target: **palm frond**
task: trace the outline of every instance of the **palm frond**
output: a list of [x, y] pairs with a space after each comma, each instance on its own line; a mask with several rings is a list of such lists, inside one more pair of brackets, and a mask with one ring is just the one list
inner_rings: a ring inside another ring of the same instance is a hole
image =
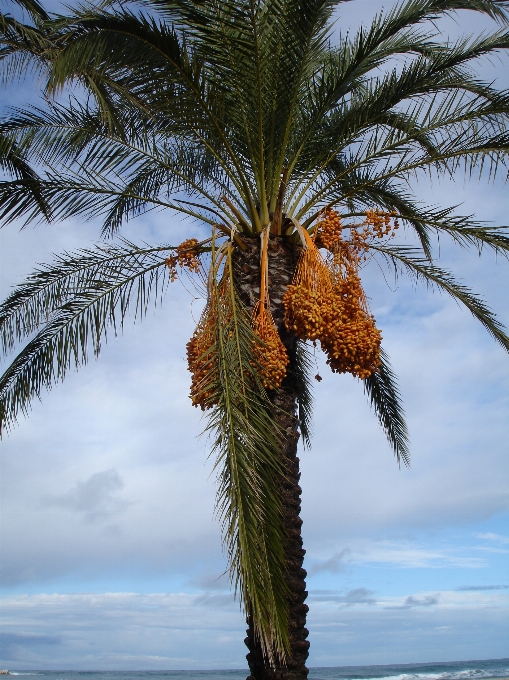
[[420, 281], [447, 293], [467, 308], [472, 314], [488, 331], [499, 343], [509, 353], [509, 338], [505, 332], [505, 328], [498, 320], [495, 315], [482, 299], [473, 293], [470, 289], [456, 281], [451, 273], [439, 267], [420, 257], [420, 253], [415, 248], [400, 246], [383, 246], [371, 244], [371, 249], [384, 255], [393, 265], [397, 271], [402, 268], [417, 281]]
[[128, 104], [136, 99], [154, 111], [177, 117], [189, 135], [209, 149], [249, 206], [249, 211], [254, 222], [259, 220], [252, 195], [252, 186], [242, 160], [244, 149], [235, 149], [235, 138], [227, 134], [229, 126], [223, 119], [224, 105], [222, 88], [212, 87], [195, 46], [189, 46], [185, 38], [172, 27], [159, 23], [154, 19], [136, 15], [124, 10], [113, 12], [77, 12], [75, 16], [63, 23], [66, 29], [66, 40], [63, 47], [53, 60], [49, 91], [57, 91], [68, 83], [78, 79], [87, 90], [92, 82], [109, 82], [121, 98]]
[[[350, 118], [356, 108], [359, 96], [364, 88], [368, 92], [376, 93], [375, 101], [384, 82], [388, 85], [392, 82], [388, 90], [397, 98], [416, 97], [418, 89], [423, 97], [438, 88], [447, 89], [447, 78], [453, 88], [460, 88], [489, 97], [494, 91], [468, 76], [465, 70], [459, 72], [459, 66], [480, 56], [507, 47], [507, 33], [499, 32], [472, 42], [462, 41], [450, 48], [433, 41], [429, 31], [417, 30], [418, 24], [460, 7], [444, 2], [408, 2], [395, 7], [388, 13], [377, 16], [369, 28], [361, 28], [354, 39], [342, 38], [338, 49], [321, 54], [321, 64], [305, 98], [300, 101], [303, 108], [301, 127], [304, 135], [298, 142], [295, 158], [289, 163], [291, 168], [302, 155], [306, 158], [309, 143], [323, 136], [322, 127], [323, 120], [336, 113], [344, 102], [348, 102], [346, 109]], [[379, 82], [378, 70], [390, 59], [402, 55], [418, 56], [416, 60], [405, 65], [402, 73], [394, 71]], [[501, 6], [495, 7], [489, 2], [484, 7], [471, 5], [470, 9], [491, 14], [495, 13], [500, 20], [508, 18]], [[387, 117], [391, 106], [397, 106], [395, 100], [390, 106], [386, 101], [378, 111], [384, 110]], [[357, 130], [362, 129], [361, 112], [358, 120], [354, 125]], [[394, 87], [397, 81], [406, 91], [400, 90], [398, 95]], [[345, 135], [337, 134], [332, 139], [345, 139]]]
[[[188, 208], [184, 200], [166, 200], [162, 197], [138, 193], [139, 187], [131, 187], [121, 182], [117, 184], [100, 176], [90, 175], [84, 171], [80, 180], [80, 175], [53, 176], [52, 180], [17, 180], [9, 182], [0, 182], [0, 218], [5, 224], [24, 217], [25, 223], [46, 221], [48, 217], [41, 206], [49, 206], [50, 216], [52, 220], [71, 216], [90, 217], [104, 215], [104, 235], [109, 235], [117, 230], [119, 220], [141, 215], [154, 208], [167, 208], [199, 219], [211, 225], [216, 222], [206, 214], [210, 209], [205, 206], [195, 210]], [[151, 177], [146, 175], [147, 184], [152, 184]]]
[[14, 0], [20, 7], [31, 15], [34, 19], [39, 20], [47, 20], [48, 16], [41, 4], [35, 0]]
[[313, 359], [311, 351], [308, 345], [304, 342], [299, 340], [296, 346], [295, 364], [292, 368], [292, 377], [296, 384], [298, 391], [298, 413], [300, 430], [305, 448], [311, 449], [312, 429], [313, 401], [313, 397], [311, 387], [312, 381]]
[[39, 269], [10, 295], [0, 307], [0, 332], [4, 351], [10, 351], [21, 342], [28, 341], [0, 379], [0, 433], [11, 428], [20, 412], [26, 415], [33, 397], [40, 398], [42, 389], [62, 380], [71, 368], [77, 368], [87, 363], [91, 353], [97, 357], [110, 332], [115, 335], [123, 325], [126, 314], [133, 312], [135, 317], [142, 318], [150, 301], [156, 302], [165, 291], [168, 278], [161, 251], [169, 248], [140, 249], [126, 242], [123, 246], [101, 247], [58, 258], [52, 266]]
[[398, 209], [395, 204], [393, 209], [397, 209], [403, 220], [407, 221], [412, 225], [418, 222], [426, 230], [432, 230], [437, 234], [448, 234], [454, 242], [465, 248], [475, 246], [480, 254], [485, 246], [504, 257], [509, 257], [509, 226], [505, 225], [498, 226], [486, 226], [469, 216], [456, 215], [454, 212], [457, 206], [445, 208], [428, 208], [424, 206], [416, 206], [411, 211], [403, 204]]
[[[164, 199], [185, 191], [188, 195], [197, 195], [209, 205], [224, 213], [224, 206], [213, 194], [220, 191], [230, 193], [228, 179], [212, 155], [198, 145], [186, 140], [171, 137], [172, 127], [165, 119], [145, 120], [141, 130], [139, 116], [135, 124], [130, 113], [124, 111], [117, 121], [122, 131], [121, 135], [112, 134], [104, 124], [98, 110], [71, 100], [66, 107], [58, 104], [50, 104], [44, 109], [36, 108], [23, 112], [17, 112], [0, 126], [0, 132], [9, 148], [21, 150], [38, 169], [39, 175], [22, 176], [23, 181], [3, 182], [0, 197], [4, 219], [15, 219], [28, 214], [28, 220], [34, 219], [39, 205], [34, 200], [34, 189], [49, 202], [54, 217], [58, 217], [60, 211], [69, 209], [69, 201], [77, 211], [96, 210], [101, 202], [105, 213], [104, 232], [113, 233], [123, 221], [156, 205], [169, 205]], [[54, 167], [67, 167], [67, 176], [60, 176], [56, 183]], [[6, 165], [9, 161], [8, 149], [2, 155]], [[88, 190], [81, 180], [89, 178]], [[42, 216], [48, 218], [49, 208]], [[48, 182], [47, 177], [52, 177], [54, 182]], [[56, 189], [57, 183], [61, 188], [60, 193]], [[0, 152], [4, 151], [0, 143]]]
[[204, 360], [208, 368], [203, 384], [215, 406], [210, 409], [206, 431], [212, 436], [212, 454], [216, 457], [215, 468], [218, 476], [217, 509], [222, 525], [224, 542], [230, 565], [231, 581], [253, 620], [256, 634], [267, 657], [272, 661], [284, 661], [289, 651], [287, 597], [283, 546], [285, 537], [279, 490], [285, 474], [284, 465], [279, 453], [283, 433], [277, 429], [272, 413], [274, 407], [261, 386], [253, 364], [253, 343], [259, 342], [251, 329], [250, 318], [235, 289], [230, 255], [221, 285], [213, 276], [212, 302], [215, 311], [214, 340]]
[[34, 24], [27, 24], [8, 14], [0, 13], [0, 75], [2, 82], [6, 84], [20, 80], [31, 74], [38, 73], [47, 73], [48, 65], [48, 58], [54, 45], [44, 27], [45, 22], [48, 21], [48, 16], [37, 2], [30, 0], [20, 0], [20, 4], [24, 4], [26, 9], [32, 17]]
[[50, 216], [50, 208], [42, 194], [38, 175], [27, 160], [19, 146], [11, 139], [0, 131], [0, 168], [7, 174], [11, 174], [25, 186], [27, 197], [32, 205], [48, 220]]
[[408, 432], [400, 399], [400, 395], [395, 376], [390, 365], [389, 358], [382, 348], [380, 355], [381, 364], [378, 370], [363, 381], [365, 391], [393, 450], [399, 463], [403, 460], [406, 466], [410, 466], [410, 460]]

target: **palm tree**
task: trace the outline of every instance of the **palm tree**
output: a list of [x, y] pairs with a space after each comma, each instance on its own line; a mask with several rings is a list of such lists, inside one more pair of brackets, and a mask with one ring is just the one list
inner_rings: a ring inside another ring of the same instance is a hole
[[[233, 587], [243, 603], [249, 626], [246, 641], [251, 680], [306, 678], [308, 649], [300, 506], [298, 439], [310, 446], [311, 388], [309, 344], [319, 342], [333, 371], [349, 372], [360, 379], [398, 460], [408, 464], [407, 432], [396, 382], [361, 286], [360, 270], [375, 259], [445, 292], [465, 306], [507, 351], [509, 339], [486, 303], [434, 262], [433, 237], [446, 234], [459, 245], [508, 254], [509, 240], [505, 228], [485, 226], [447, 206], [424, 206], [414, 195], [412, 180], [422, 173], [495, 172], [509, 152], [509, 94], [481, 81], [474, 69], [479, 60], [509, 47], [509, 1], [495, 0], [410, 0], [376, 16], [368, 27], [334, 42], [333, 21], [339, 0], [141, 0], [134, 4], [107, 2], [79, 9], [67, 16], [48, 15], [35, 0], [17, 0], [30, 19], [1, 16], [2, 56], [6, 78], [35, 71], [45, 77], [42, 105], [13, 112], [1, 122], [0, 145], [3, 170], [11, 177], [0, 183], [1, 220], [30, 222], [102, 216], [104, 239], [97, 247], [58, 257], [52, 264], [40, 267], [3, 302], [0, 312], [3, 351], [17, 354], [0, 380], [2, 432], [9, 429], [33, 398], [88, 360], [131, 311], [142, 317], [150, 301], [167, 291], [167, 284], [186, 273], [206, 291], [207, 305], [188, 347], [192, 402], [206, 411], [218, 478], [217, 504]], [[176, 211], [211, 228], [209, 237], [180, 244], [135, 245], [117, 235], [125, 221], [154, 208]], [[465, 8], [489, 16], [500, 26], [488, 35], [439, 43], [433, 20]], [[409, 246], [391, 239], [400, 223], [413, 238]]]

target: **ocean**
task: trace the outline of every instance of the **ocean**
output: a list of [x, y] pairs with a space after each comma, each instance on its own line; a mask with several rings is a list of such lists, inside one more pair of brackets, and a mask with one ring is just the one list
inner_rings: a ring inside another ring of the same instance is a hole
[[[457, 662], [358, 666], [322, 667], [310, 669], [309, 680], [483, 680], [489, 678], [509, 678], [509, 658], [504, 659], [461, 661]], [[248, 674], [247, 670], [155, 671], [26, 671], [9, 669], [12, 676], [35, 676], [33, 680], [218, 680], [223, 678], [227, 680], [244, 680]]]

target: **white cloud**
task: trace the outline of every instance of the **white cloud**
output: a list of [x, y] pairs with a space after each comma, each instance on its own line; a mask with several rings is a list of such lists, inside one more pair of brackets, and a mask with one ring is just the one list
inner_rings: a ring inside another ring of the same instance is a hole
[[448, 567], [454, 567], [472, 569], [479, 569], [485, 567], [487, 563], [486, 558], [470, 555], [471, 548], [454, 547], [433, 549], [417, 546], [415, 542], [393, 541], [368, 541], [358, 540], [353, 542], [346, 548], [327, 559], [313, 562], [309, 570], [309, 575], [314, 576], [322, 572], [337, 573], [345, 570], [348, 565], [366, 565], [387, 564], [404, 569], [436, 569]]
[[73, 489], [61, 495], [48, 495], [41, 498], [41, 507], [59, 507], [70, 510], [83, 515], [86, 520], [92, 522], [106, 519], [121, 512], [133, 502], [117, 497], [118, 492], [125, 487], [123, 480], [115, 469], [111, 469], [96, 473], [83, 482], [78, 482]]
[[23, 663], [25, 668], [157, 668], [190, 668], [211, 667], [224, 668], [243, 665], [241, 630], [244, 624], [232, 596], [220, 607], [202, 602], [200, 596], [180, 594], [163, 594], [106, 593], [106, 594], [46, 595], [4, 598], [2, 602], [4, 634], [1, 659], [4, 664]]
[[459, 591], [488, 591], [505, 590], [509, 590], [509, 585], [472, 585], [468, 586], [461, 586], [456, 589]]
[[481, 539], [486, 540], [497, 542], [504, 544], [509, 544], [509, 537], [500, 535], [491, 532], [476, 534], [477, 537]]
[[372, 604], [376, 604], [377, 600], [373, 596], [374, 592], [368, 589], [362, 587], [350, 590], [345, 594], [341, 594], [335, 591], [317, 590], [316, 589], [311, 592], [311, 602], [332, 602], [342, 604], [345, 606]]
[[[509, 611], [507, 607], [507, 598], [484, 598], [478, 593], [417, 593], [404, 597], [393, 598], [375, 595], [376, 604], [360, 605], [349, 607], [340, 606], [334, 601], [316, 601], [313, 597], [309, 618], [311, 634], [312, 665], [330, 665], [410, 663], [429, 661], [440, 659], [503, 658], [507, 651], [506, 631], [509, 624]], [[415, 602], [424, 603], [415, 607]], [[411, 605], [404, 605], [408, 599]]]
[[348, 561], [351, 550], [347, 547], [326, 560], [314, 562], [308, 572], [311, 576], [321, 572], [337, 573], [345, 570], [345, 565]]
[[433, 595], [427, 595], [420, 599], [413, 596], [409, 596], [405, 599], [404, 606], [409, 607], [427, 607], [437, 605], [439, 601], [440, 597], [440, 593]]
[[[33, 668], [126, 669], [245, 668], [243, 637], [245, 625], [237, 605], [231, 596], [152, 593], [147, 595], [131, 593], [86, 593], [70, 595], [50, 594], [2, 598], [3, 626], [0, 661], [3, 666]], [[312, 654], [309, 665], [335, 665], [381, 661], [387, 663], [429, 661], [439, 658], [457, 658], [482, 657], [481, 650], [493, 658], [503, 657], [506, 641], [503, 632], [509, 623], [509, 595], [500, 593], [460, 592], [416, 592], [403, 597], [386, 597], [361, 587], [344, 593], [311, 593], [309, 625]], [[446, 631], [446, 638], [439, 637]]]

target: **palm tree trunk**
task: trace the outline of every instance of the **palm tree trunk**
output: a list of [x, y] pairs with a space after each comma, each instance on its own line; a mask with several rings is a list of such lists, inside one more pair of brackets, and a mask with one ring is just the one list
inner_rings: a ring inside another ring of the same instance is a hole
[[[248, 616], [248, 627], [245, 643], [249, 650], [247, 657], [251, 675], [246, 680], [305, 680], [309, 674], [305, 664], [308, 656], [309, 641], [307, 641], [308, 631], [305, 626], [308, 607], [305, 603], [307, 595], [305, 579], [306, 572], [302, 567], [305, 552], [302, 547], [300, 509], [299, 460], [296, 454], [298, 435], [296, 428], [296, 418], [290, 415], [277, 417], [287, 434], [286, 441], [282, 451], [286, 464], [287, 476], [282, 482], [281, 488], [286, 534], [285, 556], [287, 572], [286, 581], [289, 591], [289, 613], [291, 654], [284, 666], [270, 667], [263, 655], [259, 642], [255, 638], [252, 624]], [[288, 413], [290, 407], [296, 405], [292, 390], [283, 387], [276, 398], [278, 405]]]
[[[308, 673], [305, 663], [308, 656], [309, 643], [307, 639], [308, 631], [305, 626], [308, 607], [305, 602], [307, 596], [305, 580], [306, 572], [302, 567], [305, 551], [302, 546], [300, 507], [299, 459], [297, 455], [297, 445], [299, 436], [297, 410], [298, 385], [291, 372], [295, 362], [296, 337], [284, 328], [282, 299], [287, 286], [291, 283], [301, 248], [277, 236], [271, 236], [269, 244], [269, 286], [271, 301], [271, 310], [277, 327], [290, 359], [290, 364], [287, 375], [280, 389], [274, 392], [271, 398], [274, 404], [275, 420], [286, 436], [280, 453], [285, 462], [286, 476], [281, 481], [281, 495], [286, 533], [285, 556], [287, 572], [286, 578], [289, 594], [288, 606], [289, 612], [291, 653], [284, 666], [271, 667], [262, 652], [261, 646], [255, 637], [252, 623], [248, 615], [248, 628], [245, 643], [249, 650], [247, 657], [251, 675], [246, 680], [306, 680]], [[260, 287], [260, 238], [243, 238], [247, 247], [245, 251], [237, 250], [235, 258], [235, 276], [244, 302], [251, 310], [258, 300]]]

